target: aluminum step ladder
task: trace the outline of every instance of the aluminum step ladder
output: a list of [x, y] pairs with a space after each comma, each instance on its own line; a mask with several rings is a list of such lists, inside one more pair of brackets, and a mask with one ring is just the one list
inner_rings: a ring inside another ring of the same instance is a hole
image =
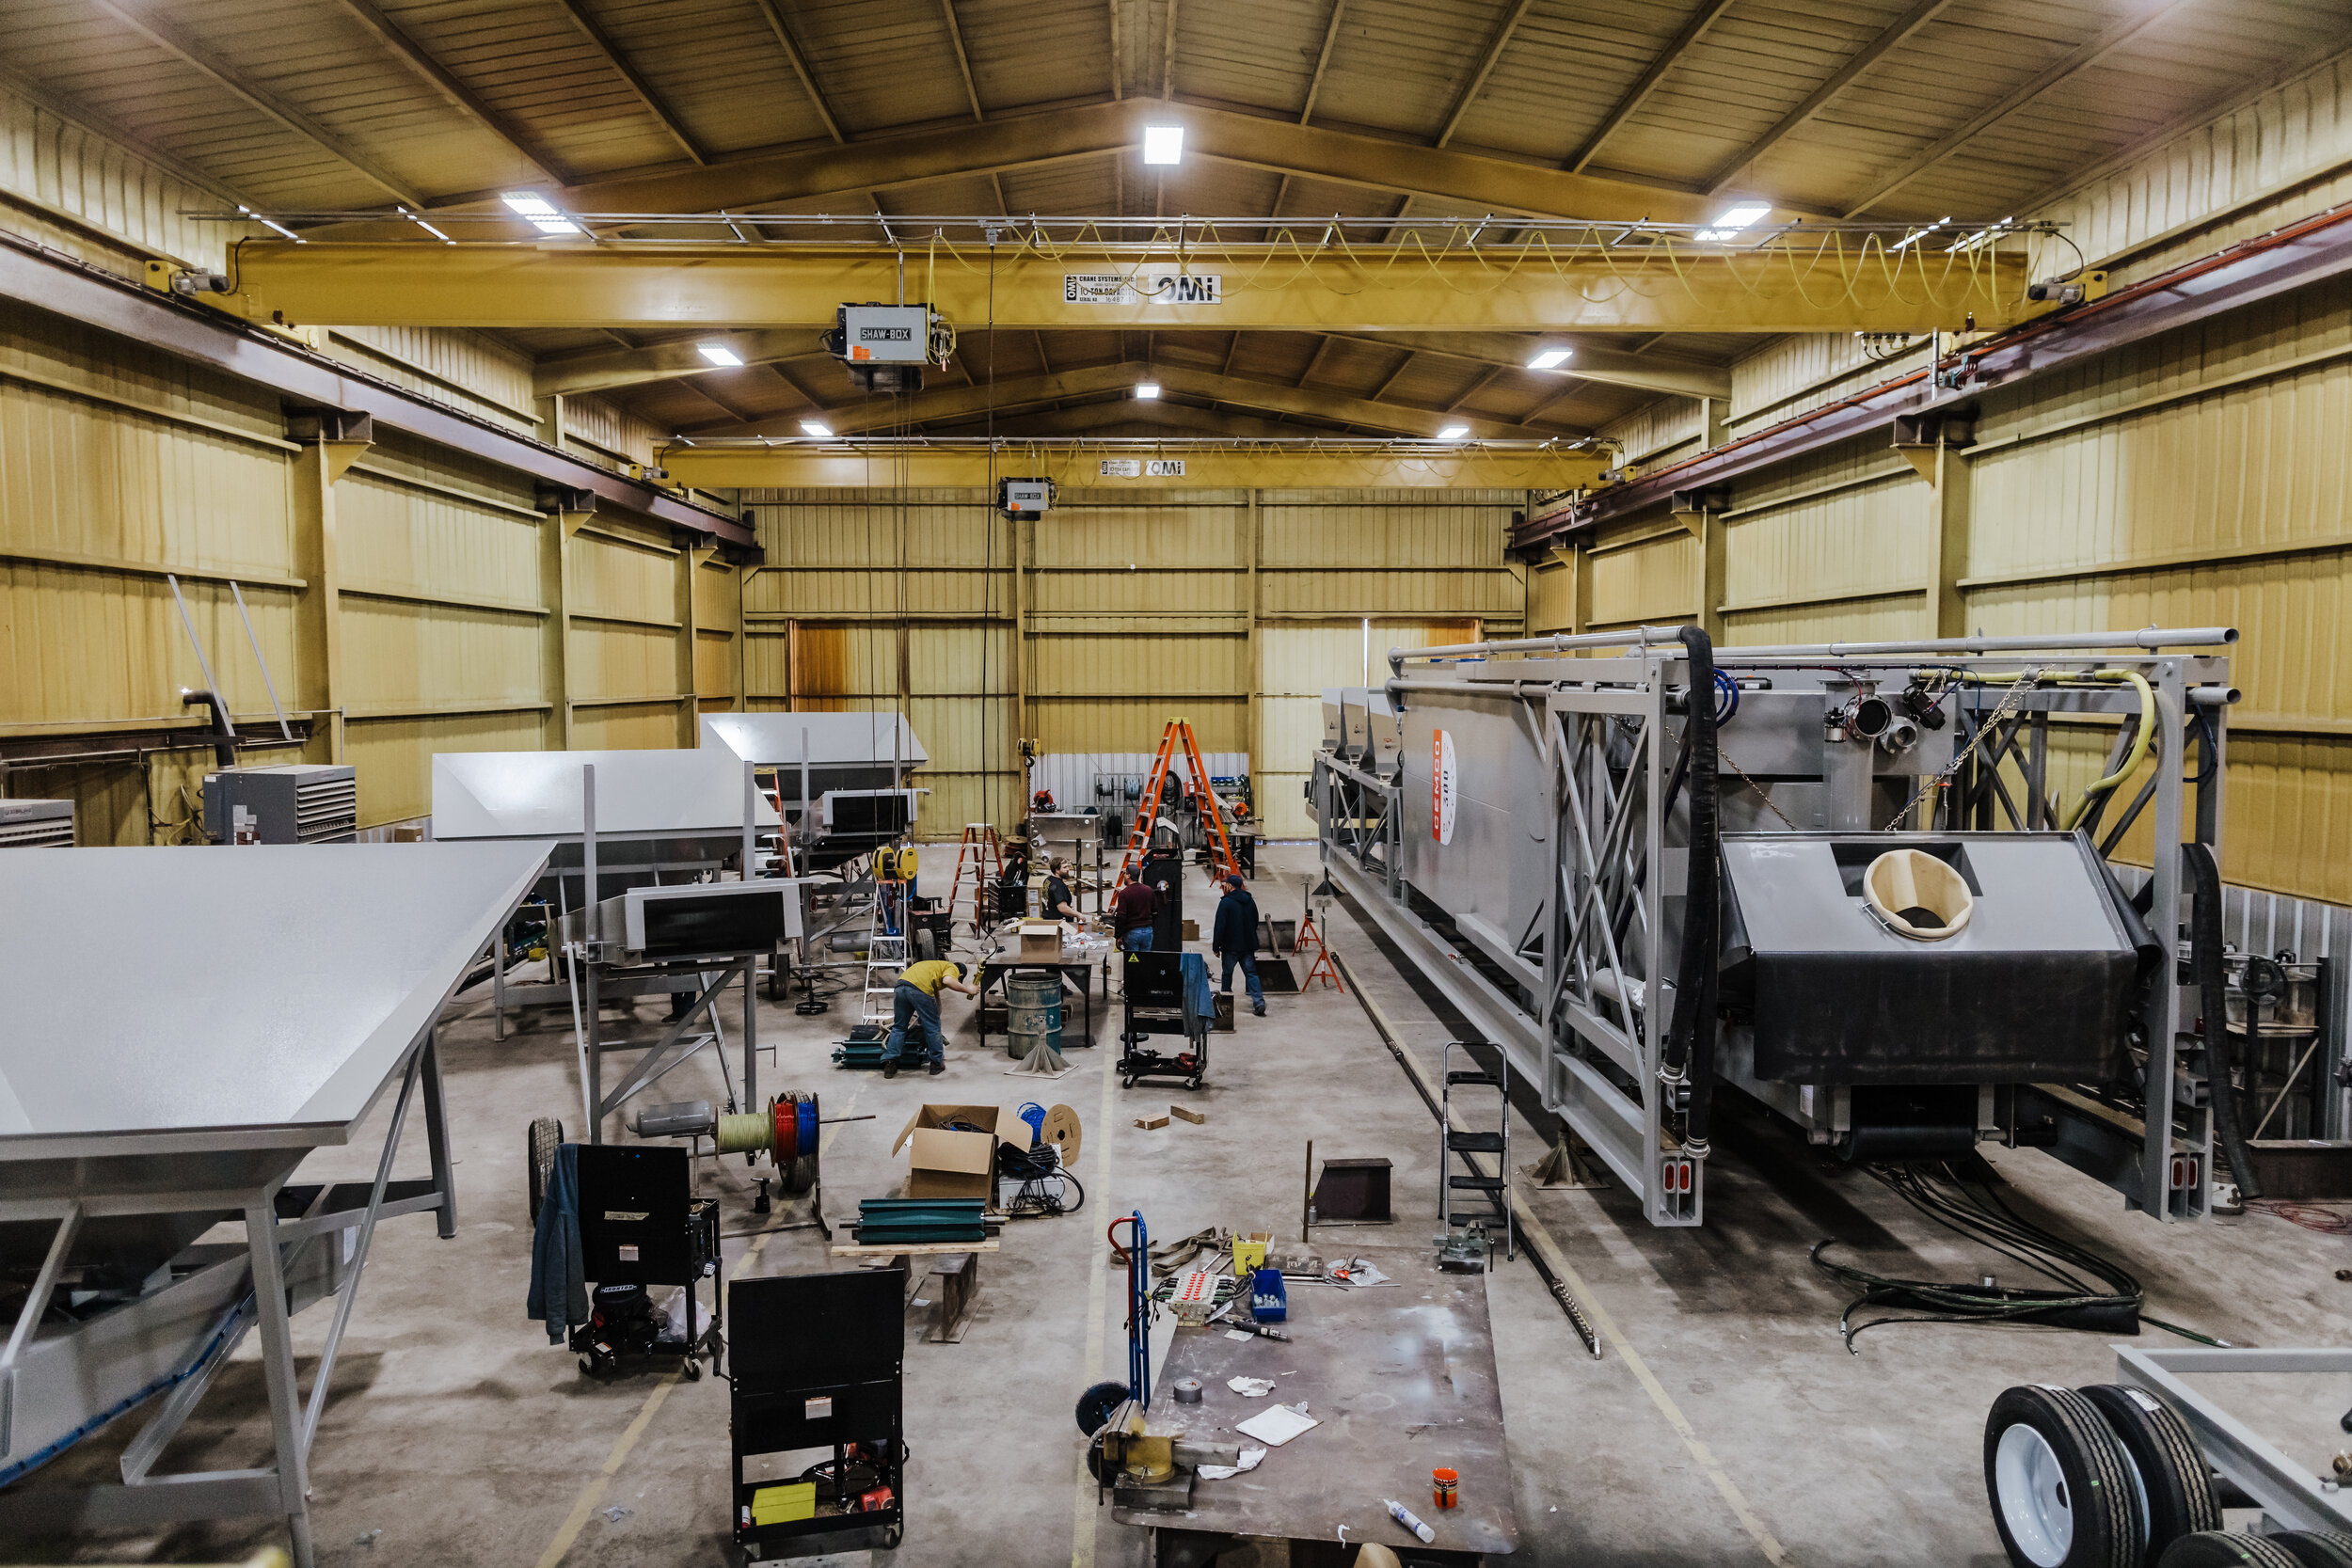
[[[1456, 1040], [1446, 1044], [1441, 1054], [1440, 1154], [1439, 1223], [1450, 1232], [1466, 1221], [1485, 1223], [1490, 1235], [1500, 1226], [1506, 1261], [1516, 1258], [1516, 1240], [1509, 1194], [1510, 1170], [1509, 1139], [1509, 1061], [1497, 1050], [1498, 1073], [1474, 1068], [1457, 1069], [1452, 1067], [1452, 1053], [1459, 1048], [1471, 1060], [1468, 1044]], [[1456, 1130], [1452, 1108], [1452, 1094], [1456, 1087], [1491, 1088], [1497, 1092], [1497, 1128], [1493, 1131]], [[1455, 1196], [1472, 1193], [1483, 1195], [1488, 1207], [1455, 1208]], [[1494, 1174], [1483, 1172], [1470, 1155], [1487, 1155], [1495, 1159]], [[1455, 1170], [1457, 1157], [1463, 1169]]]
[[860, 1022], [887, 1028], [893, 1023], [895, 985], [909, 962], [907, 934], [889, 934], [884, 928], [882, 903], [879, 899], [870, 919]]

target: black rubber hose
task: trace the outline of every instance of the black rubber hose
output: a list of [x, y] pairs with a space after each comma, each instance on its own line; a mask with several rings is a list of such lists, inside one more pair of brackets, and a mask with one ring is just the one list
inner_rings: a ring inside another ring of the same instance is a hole
[[199, 705], [206, 707], [212, 722], [211, 730], [203, 736], [214, 746], [216, 766], [224, 770], [236, 767], [236, 749], [237, 737], [225, 703], [217, 694], [209, 689], [194, 690], [183, 689], [181, 697], [183, 707]]
[[2262, 1193], [2240, 1122], [2232, 1074], [2226, 1010], [2226, 976], [2223, 960], [2222, 890], [2217, 863], [2210, 847], [2201, 842], [2183, 845], [2183, 863], [2191, 879], [2193, 895], [2191, 931], [2192, 962], [2200, 992], [2211, 1112], [2218, 1138], [2243, 1199], [2259, 1198]]
[[1714, 669], [1711, 641], [1704, 629], [1687, 626], [1678, 632], [1690, 664], [1686, 722], [1690, 802], [1689, 859], [1682, 942], [1677, 979], [1677, 999], [1666, 1042], [1666, 1059], [1688, 1077], [1689, 1101], [1685, 1120], [1685, 1141], [1694, 1157], [1707, 1155], [1714, 1073], [1715, 1004], [1719, 967], [1719, 800], [1718, 751], [1714, 719]]

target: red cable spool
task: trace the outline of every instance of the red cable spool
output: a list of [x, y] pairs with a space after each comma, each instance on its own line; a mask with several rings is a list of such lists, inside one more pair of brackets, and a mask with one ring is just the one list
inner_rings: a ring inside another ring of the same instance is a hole
[[772, 1128], [772, 1153], [775, 1164], [780, 1167], [798, 1157], [798, 1116], [796, 1104], [783, 1097], [778, 1097], [771, 1105]]

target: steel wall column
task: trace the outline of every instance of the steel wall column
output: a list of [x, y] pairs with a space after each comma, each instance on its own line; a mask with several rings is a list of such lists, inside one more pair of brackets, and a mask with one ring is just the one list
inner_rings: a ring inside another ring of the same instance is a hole
[[563, 500], [547, 512], [540, 537], [539, 587], [542, 601], [548, 612], [543, 621], [541, 657], [542, 696], [551, 706], [553, 732], [549, 737], [552, 750], [567, 750], [571, 748], [573, 721], [569, 671], [570, 608], [572, 597], [568, 543], [592, 514], [585, 507], [574, 508], [575, 498]]
[[1961, 583], [1967, 572], [1972, 517], [1972, 479], [1970, 463], [1963, 451], [1946, 441], [1937, 444], [1931, 476], [1932, 485], [1930, 566], [1932, 588], [1927, 609], [1935, 639], [1968, 636], [1966, 608]]
[[292, 491], [295, 572], [307, 584], [297, 596], [295, 705], [327, 717], [328, 762], [346, 761], [345, 703], [342, 689], [339, 554], [337, 537], [335, 484], [368, 443], [313, 439], [305, 441], [290, 465], [289, 481]]
[[1263, 719], [1261, 653], [1261, 581], [1259, 572], [1262, 524], [1261, 491], [1254, 486], [1247, 491], [1243, 544], [1247, 604], [1246, 641], [1247, 681], [1244, 734], [1248, 750], [1253, 815], [1262, 812], [1263, 797], [1257, 781], [1265, 752]]

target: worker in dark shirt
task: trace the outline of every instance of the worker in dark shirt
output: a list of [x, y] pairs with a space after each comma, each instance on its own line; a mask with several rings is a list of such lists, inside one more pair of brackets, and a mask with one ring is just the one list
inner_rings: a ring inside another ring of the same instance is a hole
[[1067, 859], [1057, 857], [1051, 862], [1042, 897], [1042, 912], [1047, 918], [1074, 921], [1080, 918], [1069, 880], [1071, 867]]
[[1235, 874], [1225, 879], [1226, 892], [1216, 911], [1212, 934], [1212, 951], [1222, 958], [1221, 990], [1231, 994], [1234, 966], [1238, 963], [1244, 974], [1253, 1015], [1265, 1016], [1265, 1004], [1254, 956], [1258, 942], [1259, 919], [1257, 908], [1241, 877]]
[[1124, 883], [1113, 895], [1111, 912], [1114, 933], [1121, 951], [1147, 951], [1151, 949], [1157, 901], [1156, 892], [1146, 882], [1136, 880]]

